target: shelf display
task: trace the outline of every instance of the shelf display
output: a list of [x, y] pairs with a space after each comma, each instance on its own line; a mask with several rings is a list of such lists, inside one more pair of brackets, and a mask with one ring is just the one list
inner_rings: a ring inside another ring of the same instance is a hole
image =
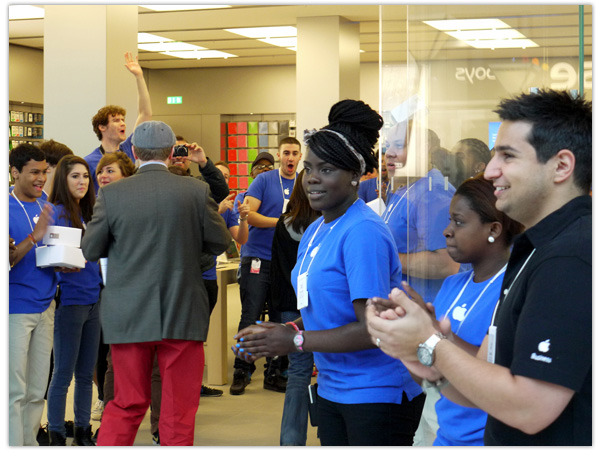
[[221, 160], [228, 162], [230, 169], [229, 189], [233, 192], [245, 191], [252, 182], [250, 175], [252, 163], [259, 153], [266, 151], [270, 153], [277, 159], [277, 154], [279, 141], [290, 135], [290, 120], [260, 121], [222, 121], [220, 131], [221, 138], [220, 142], [221, 148], [220, 156]]
[[38, 144], [43, 141], [44, 133], [43, 129], [44, 120], [42, 106], [37, 104], [22, 103], [16, 102], [9, 102], [9, 150], [23, 143], [29, 143]]

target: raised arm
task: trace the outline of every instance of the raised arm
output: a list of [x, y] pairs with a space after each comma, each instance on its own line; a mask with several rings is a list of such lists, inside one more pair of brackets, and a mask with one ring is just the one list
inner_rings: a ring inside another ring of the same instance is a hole
[[152, 110], [149, 92], [144, 78], [142, 69], [138, 62], [138, 57], [133, 57], [132, 53], [128, 52], [125, 55], [125, 66], [135, 77], [137, 85], [138, 101], [138, 116], [135, 125], [135, 129], [140, 123], [152, 120]]

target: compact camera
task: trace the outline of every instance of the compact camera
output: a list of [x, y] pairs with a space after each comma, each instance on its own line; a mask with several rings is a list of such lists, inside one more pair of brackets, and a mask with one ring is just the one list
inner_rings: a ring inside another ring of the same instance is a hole
[[174, 148], [173, 157], [187, 157], [188, 155], [188, 148], [184, 145], [175, 145]]

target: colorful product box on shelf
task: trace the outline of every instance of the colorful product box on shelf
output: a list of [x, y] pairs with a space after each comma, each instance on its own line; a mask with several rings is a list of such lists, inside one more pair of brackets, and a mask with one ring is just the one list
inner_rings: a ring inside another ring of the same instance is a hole
[[258, 134], [258, 122], [248, 122], [248, 133], [251, 134]]

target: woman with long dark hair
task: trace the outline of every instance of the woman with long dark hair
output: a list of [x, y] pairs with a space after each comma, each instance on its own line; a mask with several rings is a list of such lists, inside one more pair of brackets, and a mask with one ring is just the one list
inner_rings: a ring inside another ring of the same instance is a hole
[[[76, 272], [58, 274], [59, 291], [56, 297], [57, 305], [54, 324], [54, 369], [48, 393], [48, 413], [50, 445], [66, 445], [66, 435], [64, 423], [67, 392], [74, 373], [75, 379], [74, 406], [75, 417], [73, 445], [94, 446], [91, 436], [90, 416], [92, 397], [92, 382], [100, 334], [99, 309], [99, 299], [101, 278], [98, 263], [86, 262], [85, 267]], [[83, 158], [73, 155], [62, 157], [56, 168], [51, 195], [49, 201], [55, 205], [55, 217], [56, 225], [82, 229], [84, 234], [85, 226], [91, 219], [95, 198], [95, 194], [88, 164]]]

